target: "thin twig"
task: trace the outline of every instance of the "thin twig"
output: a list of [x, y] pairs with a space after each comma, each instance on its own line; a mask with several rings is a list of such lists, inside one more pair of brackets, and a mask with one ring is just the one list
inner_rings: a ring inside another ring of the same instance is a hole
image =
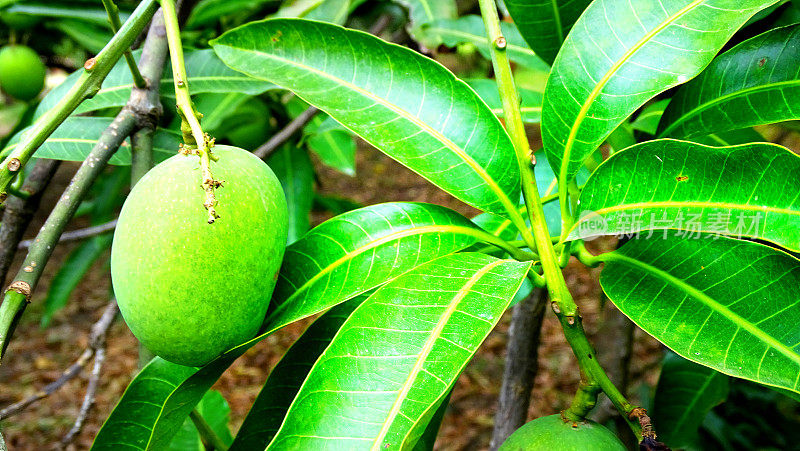
[[95, 401], [95, 396], [99, 385], [100, 375], [106, 354], [104, 344], [95, 351], [94, 366], [89, 380], [84, 398], [78, 415], [72, 427], [62, 439], [61, 444], [64, 448], [73, 441], [76, 436], [81, 430], [91, 408]]
[[319, 111], [316, 107], [311, 106], [290, 122], [281, 130], [270, 138], [266, 143], [256, 149], [253, 153], [260, 158], [265, 159], [280, 148], [290, 138], [312, 120]]
[[[63, 243], [83, 240], [107, 233], [112, 231], [116, 228], [117, 222], [117, 218], [103, 224], [98, 225], [75, 230], [63, 233], [58, 241], [59, 244]], [[34, 240], [23, 240], [25, 241], [20, 241], [17, 247], [20, 250], [28, 249], [34, 242]]]
[[50, 395], [81, 373], [91, 360], [97, 350], [104, 344], [106, 335], [108, 330], [112, 324], [118, 310], [117, 305], [115, 300], [108, 303], [101, 317], [92, 327], [89, 339], [89, 344], [76, 361], [71, 366], [67, 368], [57, 380], [47, 385], [41, 390], [26, 399], [10, 405], [0, 411], [0, 420], [4, 420], [20, 412], [29, 406], [42, 399]]
[[535, 288], [528, 297], [514, 306], [508, 336], [507, 350], [502, 383], [490, 446], [490, 450], [496, 450], [512, 433], [526, 422], [531, 394], [538, 368], [538, 351], [541, 327], [546, 305], [545, 289]]
[[[126, 49], [124, 53], [124, 57], [131, 73], [134, 86], [138, 88], [146, 88], [146, 82], [139, 71], [130, 49]], [[119, 15], [119, 10], [113, 0], [102, 0], [103, 5], [107, 13], [109, 23], [112, 29], [113, 33], [117, 33], [121, 26], [121, 23]]]
[[210, 426], [195, 407], [190, 413], [190, 418], [193, 422], [200, 436], [204, 446], [207, 449], [212, 449], [216, 451], [226, 451], [228, 447]]
[[17, 247], [35, 213], [38, 209], [44, 190], [48, 185], [58, 167], [60, 162], [55, 160], [39, 159], [30, 173], [26, 178], [21, 190], [30, 194], [25, 200], [13, 197], [7, 201], [0, 226], [0, 284], [4, 284], [8, 270], [15, 256]]

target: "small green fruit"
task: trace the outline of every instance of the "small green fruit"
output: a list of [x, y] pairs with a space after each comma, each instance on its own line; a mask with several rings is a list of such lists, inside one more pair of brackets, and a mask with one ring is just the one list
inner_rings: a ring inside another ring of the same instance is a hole
[[207, 223], [207, 213], [203, 206], [205, 193], [201, 186], [199, 157], [177, 155], [156, 166], [137, 183], [122, 208], [112, 246], [111, 267], [113, 286], [122, 315], [133, 333], [150, 351], [171, 362], [189, 366], [203, 366], [225, 351], [252, 338], [262, 325], [278, 275], [287, 238], [288, 218], [287, 206], [280, 183], [266, 164], [249, 152], [229, 146], [216, 146], [213, 150], [219, 161], [210, 164], [214, 178], [225, 182], [216, 192], [218, 220], [212, 224]]
[[564, 422], [560, 415], [556, 414], [535, 419], [527, 423], [517, 430], [500, 446], [499, 451], [584, 451], [588, 450], [599, 451], [626, 451], [625, 447], [613, 433], [598, 423], [591, 421], [579, 423], [574, 428], [572, 422]]
[[0, 87], [9, 95], [20, 100], [27, 101], [36, 97], [43, 88], [46, 74], [46, 68], [35, 51], [26, 46], [18, 45], [10, 45], [0, 49]]

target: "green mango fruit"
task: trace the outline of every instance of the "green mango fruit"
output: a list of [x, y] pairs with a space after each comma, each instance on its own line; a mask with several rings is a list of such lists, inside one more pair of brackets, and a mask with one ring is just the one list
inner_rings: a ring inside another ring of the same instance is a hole
[[35, 51], [24, 45], [9, 45], [0, 49], [0, 87], [9, 95], [19, 100], [28, 101], [36, 97], [41, 91], [44, 85], [46, 73], [46, 68]]
[[283, 257], [288, 227], [287, 205], [280, 183], [268, 166], [251, 152], [228, 146], [215, 146], [212, 152], [220, 159], [210, 165], [215, 179], [224, 181], [224, 185], [216, 190], [218, 220], [208, 225], [198, 156], [176, 155], [157, 165], [138, 182], [124, 203], [114, 236], [111, 257], [112, 282], [121, 312], [131, 331], [147, 349], [166, 360], [186, 366], [202, 366], [226, 351], [252, 338], [258, 331], [265, 317]]
[[626, 451], [625, 447], [612, 432], [598, 423], [588, 420], [582, 423], [577, 423], [574, 427], [572, 422], [566, 422], [557, 414], [538, 418], [527, 423], [518, 429], [499, 447], [499, 451], [584, 451], [588, 450], [599, 451]]

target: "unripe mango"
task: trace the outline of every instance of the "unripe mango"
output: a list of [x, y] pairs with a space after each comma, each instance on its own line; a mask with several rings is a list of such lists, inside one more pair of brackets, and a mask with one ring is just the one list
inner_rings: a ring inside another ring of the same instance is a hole
[[215, 146], [212, 152], [220, 159], [210, 165], [215, 179], [224, 181], [224, 185], [216, 190], [218, 220], [208, 225], [198, 156], [175, 155], [153, 168], [134, 187], [123, 206], [114, 236], [111, 258], [112, 283], [121, 312], [130, 329], [143, 345], [155, 354], [174, 363], [190, 366], [203, 366], [225, 351], [252, 338], [257, 332], [265, 317], [283, 257], [288, 225], [287, 206], [280, 183], [268, 166], [250, 152], [235, 147]]
[[499, 451], [584, 451], [588, 450], [599, 451], [626, 451], [625, 447], [611, 431], [596, 422], [589, 421], [578, 423], [573, 427], [573, 423], [564, 421], [559, 414], [537, 418], [527, 423], [517, 430], [499, 447]]
[[0, 49], [0, 87], [9, 95], [20, 100], [27, 101], [36, 97], [41, 91], [44, 85], [46, 73], [46, 68], [35, 51], [24, 45], [10, 45]]

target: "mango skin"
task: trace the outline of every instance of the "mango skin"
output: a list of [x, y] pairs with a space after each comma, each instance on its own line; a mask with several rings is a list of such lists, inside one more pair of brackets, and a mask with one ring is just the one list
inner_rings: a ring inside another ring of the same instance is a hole
[[46, 68], [36, 52], [30, 48], [22, 45], [10, 45], [0, 49], [0, 87], [9, 95], [19, 100], [28, 101], [36, 97], [43, 89], [46, 73]]
[[537, 418], [527, 423], [517, 430], [499, 447], [499, 451], [584, 451], [588, 450], [599, 451], [626, 451], [625, 447], [611, 431], [596, 422], [590, 421], [579, 423], [577, 427], [573, 428], [571, 423], [565, 423], [559, 414]]
[[199, 157], [179, 155], [169, 158], [148, 172], [134, 187], [123, 206], [114, 236], [111, 257], [112, 283], [122, 315], [133, 333], [148, 350], [168, 361], [187, 366], [203, 366], [225, 351], [252, 338], [262, 325], [278, 275], [287, 238], [288, 216], [286, 201], [279, 181], [268, 166], [250, 152], [229, 146], [215, 146], [213, 152], [220, 159], [210, 165], [215, 179], [225, 180], [224, 186], [216, 190], [218, 220], [208, 225], [200, 174]]

